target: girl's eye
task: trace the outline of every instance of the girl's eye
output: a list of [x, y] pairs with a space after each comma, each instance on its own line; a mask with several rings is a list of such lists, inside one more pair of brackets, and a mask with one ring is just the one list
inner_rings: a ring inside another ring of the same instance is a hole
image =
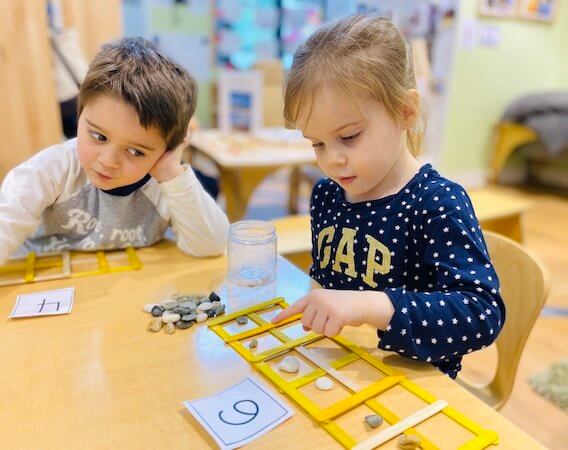
[[321, 148], [323, 147], [323, 143], [312, 143], [312, 147], [316, 149]]
[[100, 142], [106, 142], [107, 140], [107, 138], [103, 135], [93, 130], [88, 130], [88, 133], [96, 140]]
[[129, 154], [135, 157], [141, 157], [145, 156], [145, 154], [134, 148], [128, 148], [127, 151]]
[[353, 135], [344, 137], [341, 137], [342, 141], [347, 142], [354, 142], [359, 137], [361, 133], [360, 132]]

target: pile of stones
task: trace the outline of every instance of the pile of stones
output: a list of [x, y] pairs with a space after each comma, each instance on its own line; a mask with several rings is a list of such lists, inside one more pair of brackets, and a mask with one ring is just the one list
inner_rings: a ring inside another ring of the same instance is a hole
[[178, 329], [188, 329], [195, 323], [203, 322], [210, 318], [225, 314], [225, 304], [221, 303], [221, 299], [214, 291], [207, 295], [191, 295], [175, 294], [158, 304], [154, 303], [145, 305], [143, 310], [154, 317], [148, 324], [147, 330], [151, 332], [158, 332], [163, 328], [165, 333], [172, 334]]

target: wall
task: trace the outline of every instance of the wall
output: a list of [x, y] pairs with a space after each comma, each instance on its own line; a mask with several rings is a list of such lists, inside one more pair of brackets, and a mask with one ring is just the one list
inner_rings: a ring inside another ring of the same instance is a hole
[[26, 1], [0, 0], [0, 15], [2, 22], [0, 29], [0, 132], [2, 146], [0, 152], [0, 181], [11, 168], [27, 159], [39, 150], [60, 141], [62, 135], [58, 104], [56, 99], [45, 5], [43, 1]]
[[[477, 0], [465, 0], [461, 3], [458, 21], [457, 41], [449, 87], [449, 100], [446, 123], [441, 149], [440, 166], [448, 175], [480, 180], [475, 175], [484, 172], [489, 156], [491, 145], [492, 128], [498, 121], [503, 110], [513, 99], [527, 92], [556, 89], [568, 89], [568, 1], [561, 1], [557, 17], [552, 24], [506, 19], [482, 18], [477, 15]], [[501, 41], [497, 47], [478, 46], [471, 50], [464, 49], [461, 41], [463, 26], [473, 19], [481, 23], [500, 27]]]

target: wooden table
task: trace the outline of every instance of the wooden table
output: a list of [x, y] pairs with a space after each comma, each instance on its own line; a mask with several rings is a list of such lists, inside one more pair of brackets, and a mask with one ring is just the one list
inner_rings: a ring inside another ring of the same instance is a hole
[[[252, 373], [252, 367], [203, 325], [177, 331], [174, 335], [154, 334], [145, 331], [150, 316], [142, 312], [142, 306], [176, 292], [205, 292], [223, 285], [226, 262], [224, 258], [196, 259], [183, 255], [171, 243], [166, 242], [138, 252], [145, 266], [139, 271], [0, 288], [0, 338], [2, 406], [0, 410], [0, 447], [8, 449], [204, 449], [214, 447], [214, 442], [185, 410], [180, 402], [215, 393]], [[375, 350], [376, 338], [372, 329], [350, 329], [344, 333], [347, 337], [406, 372], [409, 377], [483, 426], [497, 431], [502, 439], [498, 449], [530, 449], [543, 448], [525, 433], [448, 378], [431, 367]], [[294, 417], [248, 446], [252, 449], [286, 449], [293, 448], [332, 449], [341, 447], [328, 434], [292, 403], [296, 411]], [[60, 288], [74, 285], [76, 293], [73, 311], [70, 315], [25, 319], [6, 319], [18, 294]], [[283, 295], [291, 302], [310, 289], [310, 279], [284, 260], [280, 258], [278, 281], [264, 293], [268, 295]], [[465, 438], [460, 428], [452, 425], [448, 428], [429, 428], [445, 448], [456, 448], [456, 438]], [[229, 310], [249, 305], [254, 298], [223, 286], [220, 291], [226, 302], [230, 291]], [[408, 398], [399, 393], [391, 397], [399, 411], [413, 407]], [[354, 430], [361, 428], [361, 414], [355, 414], [350, 418]], [[396, 448], [393, 441], [383, 448]], [[349, 376], [358, 376], [355, 370]]]
[[479, 222], [483, 229], [493, 231], [508, 237], [520, 243], [523, 243], [522, 222], [522, 215], [531, 207], [531, 202], [521, 199], [516, 196], [501, 192], [491, 188], [470, 190], [469, 194], [476, 212]]
[[[245, 214], [249, 199], [256, 188], [269, 174], [284, 167], [290, 167], [294, 168], [304, 164], [311, 164], [315, 162], [315, 155], [310, 141], [301, 137], [295, 138], [286, 137], [281, 140], [277, 137], [271, 137], [269, 131], [257, 135], [235, 132], [224, 134], [215, 129], [203, 129], [195, 131], [192, 135], [190, 145], [193, 151], [203, 154], [214, 162], [220, 172], [220, 187], [225, 196], [227, 214], [231, 222], [242, 218]], [[277, 136], [281, 132], [276, 131]]]

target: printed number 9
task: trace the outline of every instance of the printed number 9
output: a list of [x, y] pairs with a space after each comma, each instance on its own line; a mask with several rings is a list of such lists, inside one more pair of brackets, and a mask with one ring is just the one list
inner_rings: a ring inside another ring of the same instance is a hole
[[[230, 425], [243, 425], [248, 423], [255, 419], [258, 414], [259, 410], [257, 403], [251, 400], [241, 400], [233, 403], [233, 409], [239, 413], [246, 416], [251, 416], [249, 419], [242, 422], [231, 422], [223, 418], [223, 409], [218, 414], [219, 418], [221, 421]], [[249, 412], [238, 408], [240, 403], [248, 403], [253, 405], [254, 412]]]

